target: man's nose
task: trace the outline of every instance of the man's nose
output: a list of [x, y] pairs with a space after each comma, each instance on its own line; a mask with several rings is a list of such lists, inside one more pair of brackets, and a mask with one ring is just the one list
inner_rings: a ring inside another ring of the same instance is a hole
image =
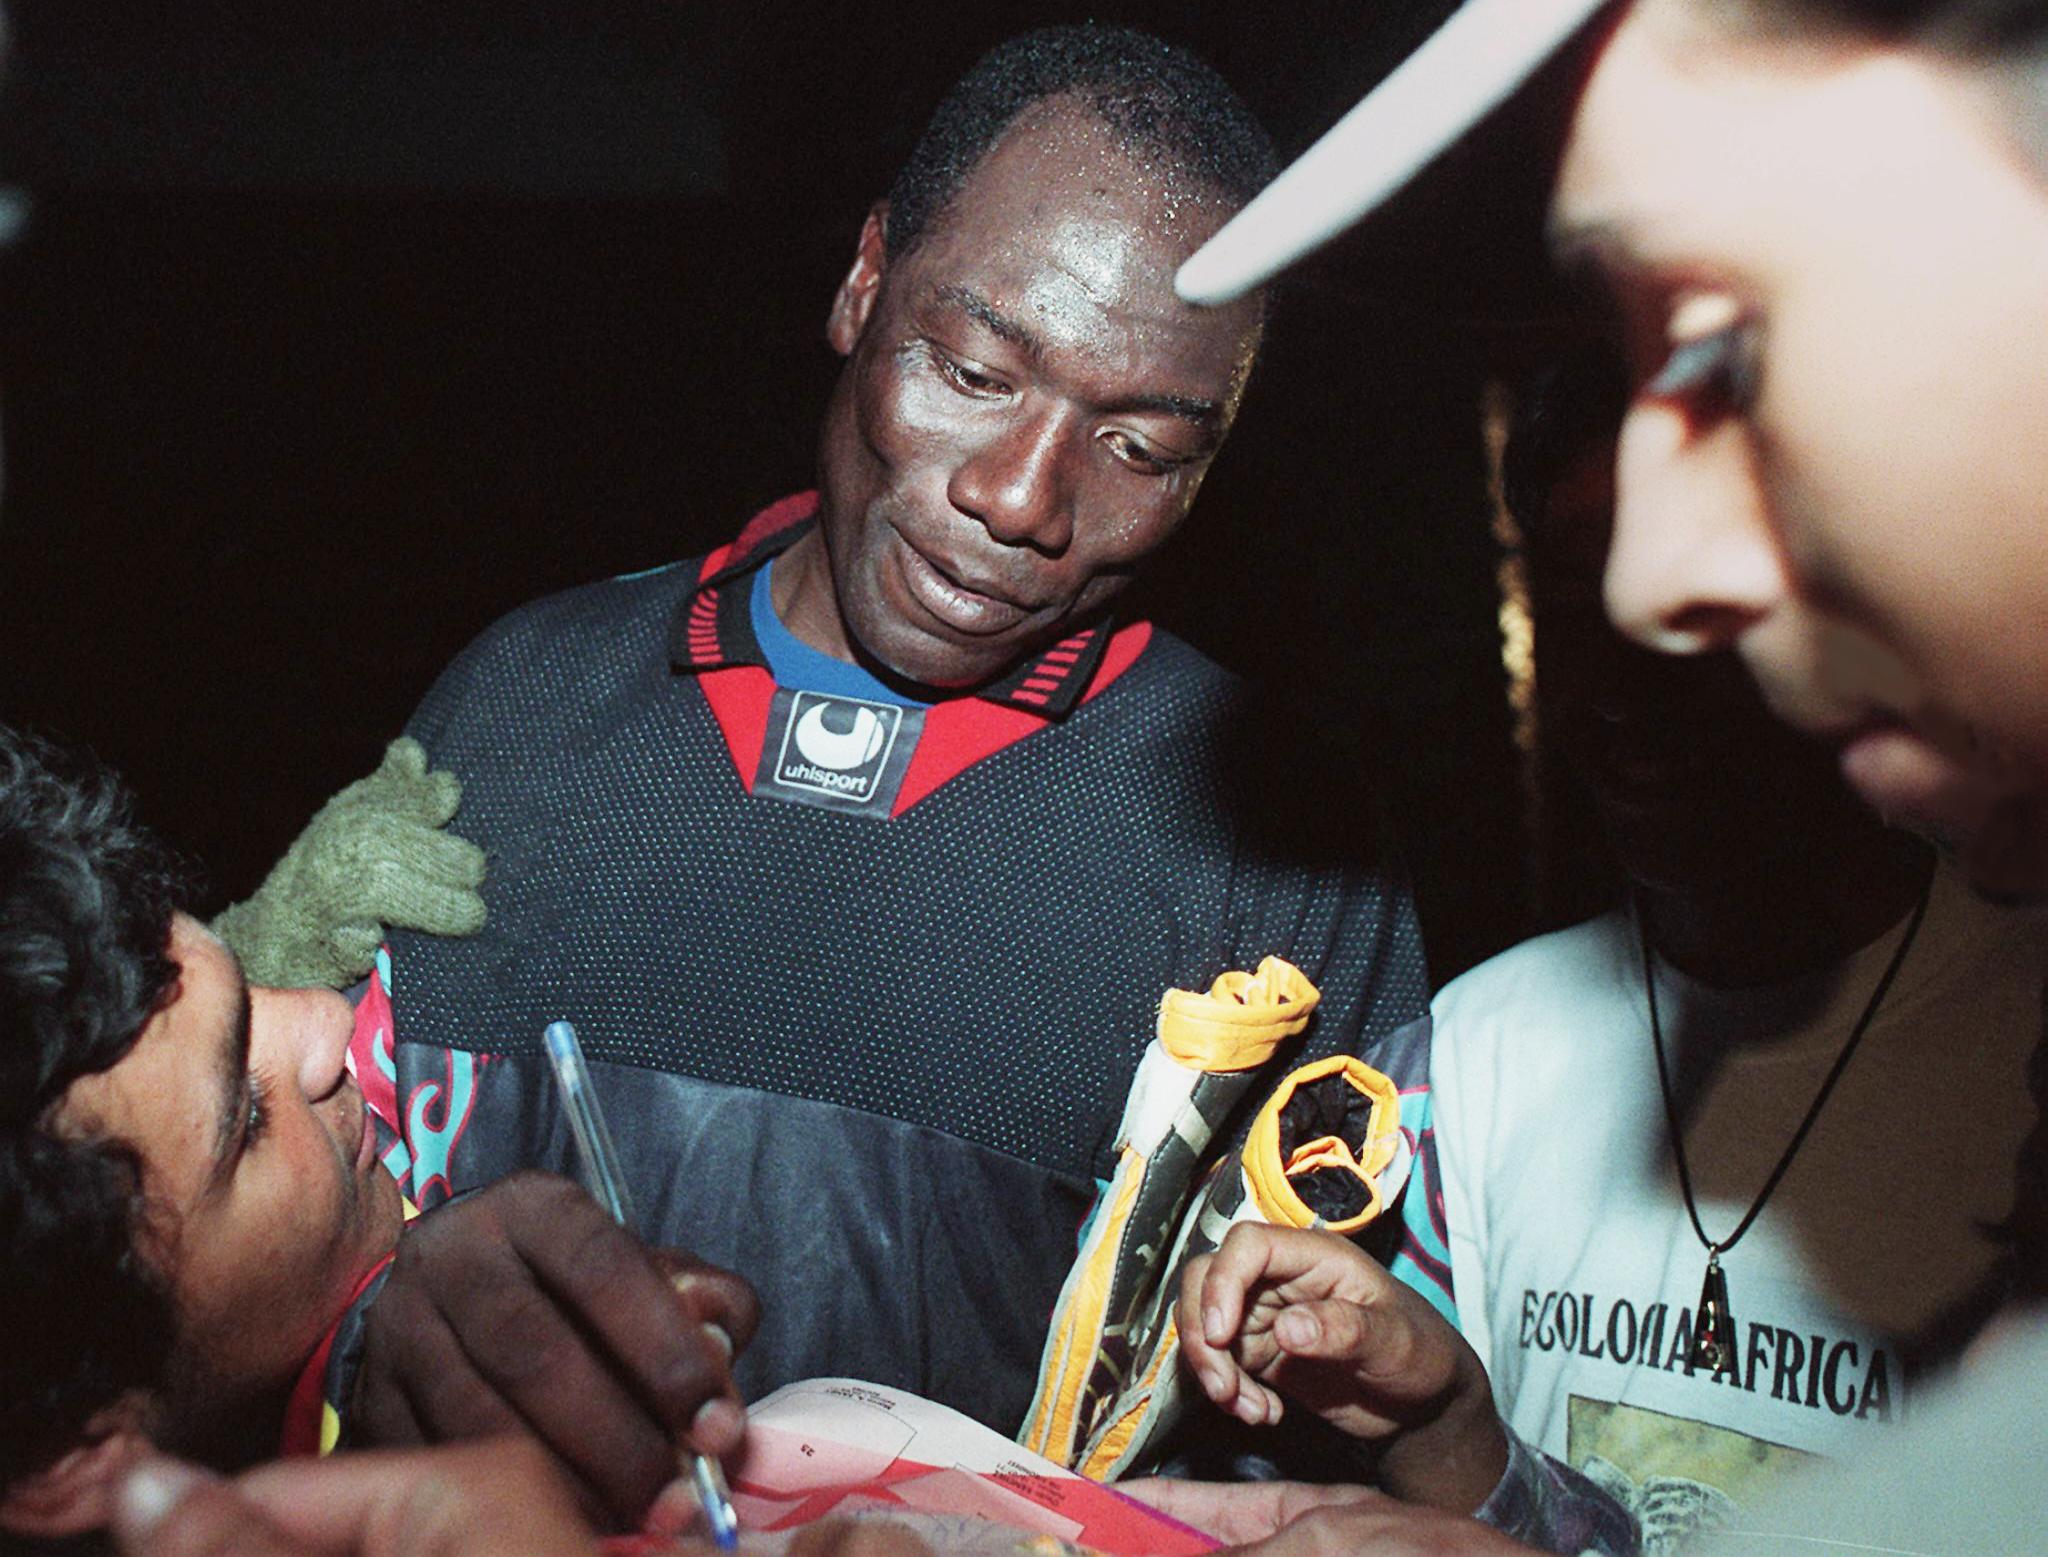
[[332, 1095], [343, 1081], [345, 1056], [353, 1030], [353, 1012], [345, 999], [330, 990], [252, 990], [253, 1016], [277, 1035], [274, 1041], [282, 1048], [280, 1069], [286, 1074], [296, 1074], [302, 1095], [310, 1102], [318, 1102]]
[[1788, 587], [1782, 557], [1768, 523], [1749, 441], [1734, 425], [1694, 433], [1679, 412], [1666, 407], [1638, 407], [1625, 419], [1617, 451], [1615, 517], [1604, 577], [1605, 607], [1618, 629], [1638, 643], [1667, 654], [1692, 654], [1730, 647], [1781, 603]]
[[979, 521], [998, 542], [1010, 546], [1024, 546], [1052, 556], [1062, 553], [1073, 540], [1071, 449], [1078, 433], [1067, 416], [1055, 411], [1017, 417], [980, 444], [958, 464], [949, 483], [949, 497], [956, 508]]

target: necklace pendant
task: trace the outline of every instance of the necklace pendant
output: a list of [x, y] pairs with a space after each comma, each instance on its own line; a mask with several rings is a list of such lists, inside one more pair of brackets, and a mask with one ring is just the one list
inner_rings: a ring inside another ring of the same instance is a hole
[[1716, 1254], [1711, 1252], [1696, 1310], [1689, 1359], [1691, 1367], [1716, 1373], [1734, 1369], [1737, 1350], [1736, 1328], [1729, 1305], [1726, 1281]]

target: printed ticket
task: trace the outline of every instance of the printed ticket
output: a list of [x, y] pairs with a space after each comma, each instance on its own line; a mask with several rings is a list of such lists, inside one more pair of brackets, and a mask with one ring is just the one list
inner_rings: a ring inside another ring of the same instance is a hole
[[1076, 1548], [1123, 1557], [1189, 1557], [1216, 1549], [1216, 1540], [1135, 1500], [1047, 1460], [956, 1411], [902, 1391], [845, 1379], [816, 1379], [789, 1384], [751, 1407], [746, 1446], [726, 1466], [742, 1531], [770, 1537], [825, 1517], [899, 1518], [938, 1551], [1015, 1552]]

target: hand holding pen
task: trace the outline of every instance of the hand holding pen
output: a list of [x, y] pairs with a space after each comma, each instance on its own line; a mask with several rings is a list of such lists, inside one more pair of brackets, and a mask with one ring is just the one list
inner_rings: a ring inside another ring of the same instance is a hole
[[[571, 1024], [557, 1020], [545, 1029], [544, 1039], [563, 1105], [575, 1139], [587, 1189], [617, 1224], [633, 1231], [636, 1226], [621, 1164], [597, 1099], [579, 1040]], [[730, 1550], [737, 1544], [738, 1525], [718, 1460], [700, 1443], [682, 1457], [691, 1496], [717, 1546]], [[705, 1420], [729, 1403], [721, 1399], [707, 1402], [692, 1425], [693, 1437], [714, 1436], [723, 1440], [722, 1423]], [[706, 1316], [703, 1328], [731, 1359], [734, 1341], [727, 1327]], [[666, 1512], [671, 1499], [665, 1493], [657, 1507], [658, 1515]], [[685, 1280], [678, 1279], [678, 1290], [688, 1294]], [[729, 1449], [733, 1444], [713, 1445]]]
[[718, 1323], [744, 1349], [759, 1317], [757, 1299], [742, 1277], [694, 1261], [682, 1251], [652, 1249], [620, 1226], [575, 1182], [555, 1175], [527, 1170], [457, 1197], [413, 1221], [401, 1241], [383, 1289], [366, 1313], [363, 1353], [345, 1423], [350, 1446], [399, 1447], [515, 1435], [535, 1440], [571, 1480], [588, 1509], [614, 1528], [637, 1528], [677, 1473], [678, 1443], [718, 1454], [739, 1446], [746, 1424], [724, 1349], [705, 1334], [705, 1322]]

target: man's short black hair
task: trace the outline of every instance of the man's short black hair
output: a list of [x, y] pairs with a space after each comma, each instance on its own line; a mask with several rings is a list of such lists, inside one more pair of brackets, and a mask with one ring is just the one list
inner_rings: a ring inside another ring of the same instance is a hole
[[892, 260], [917, 244], [975, 167], [1022, 112], [1047, 98], [1071, 97], [1096, 113], [1134, 154], [1197, 179], [1240, 207], [1277, 175], [1279, 164], [1271, 139], [1236, 92], [1209, 66], [1184, 49], [1135, 29], [1084, 23], [1044, 28], [1014, 37], [987, 53], [944, 97], [890, 190], [885, 250]]
[[136, 1248], [145, 1213], [137, 1159], [121, 1144], [67, 1142], [51, 1132], [52, 1116], [72, 1082], [111, 1067], [126, 1055], [178, 976], [167, 942], [184, 883], [165, 849], [132, 821], [129, 796], [106, 770], [0, 725], [0, 1491], [78, 1443], [91, 1417], [132, 1389], [156, 1385], [174, 1339], [174, 1313], [165, 1282]]

